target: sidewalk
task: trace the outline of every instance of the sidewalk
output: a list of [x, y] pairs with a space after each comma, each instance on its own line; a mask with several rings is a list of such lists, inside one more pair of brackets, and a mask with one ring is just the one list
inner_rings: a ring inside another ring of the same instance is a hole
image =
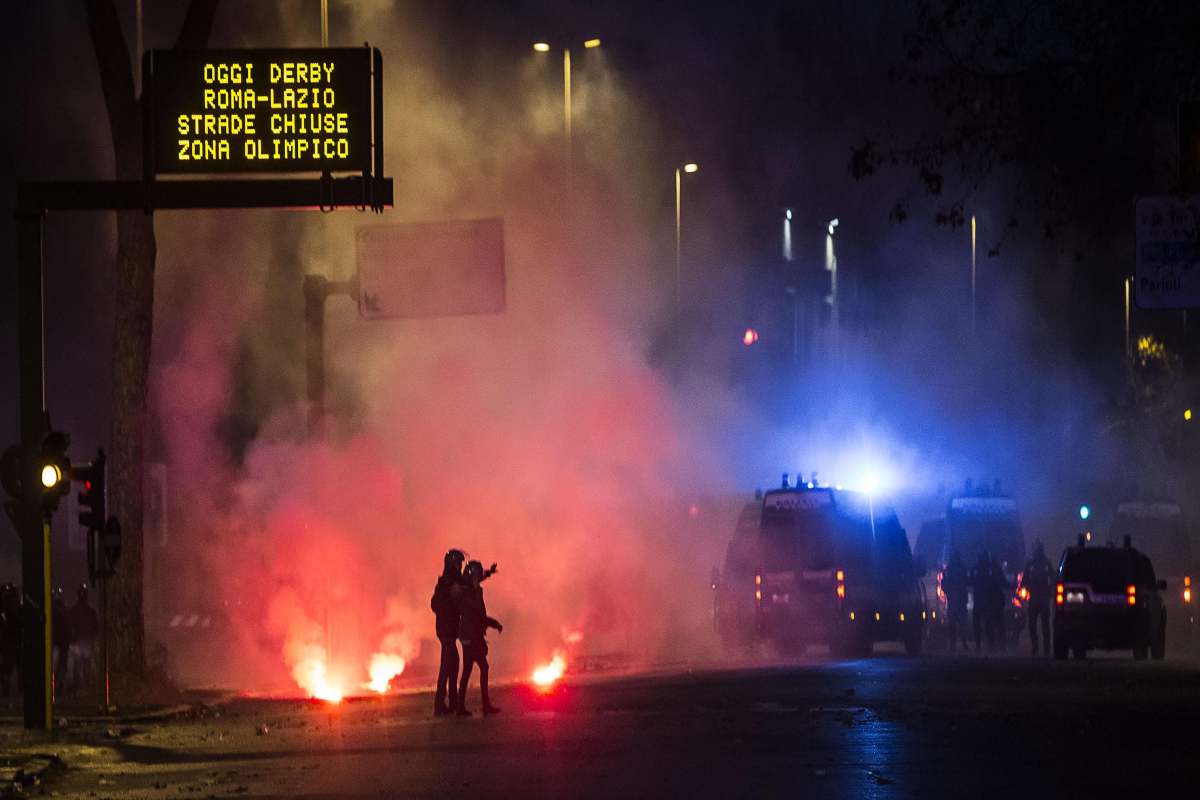
[[233, 694], [211, 692], [196, 695], [205, 699], [171, 705], [139, 706], [108, 714], [95, 713], [93, 706], [85, 702], [68, 700], [55, 707], [55, 728], [50, 731], [24, 729], [19, 704], [9, 700], [0, 704], [0, 798], [26, 797], [53, 771], [69, 768], [71, 752], [78, 753], [79, 742], [75, 735], [91, 729], [113, 739], [119, 739], [132, 731], [130, 726], [137, 723], [158, 722], [194, 715], [204, 716], [233, 698]]

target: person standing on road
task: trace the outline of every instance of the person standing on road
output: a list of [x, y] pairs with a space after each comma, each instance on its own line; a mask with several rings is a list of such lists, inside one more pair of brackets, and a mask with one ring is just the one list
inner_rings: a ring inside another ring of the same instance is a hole
[[71, 608], [68, 617], [74, 639], [69, 647], [71, 679], [77, 686], [88, 687], [95, 665], [96, 644], [99, 631], [98, 618], [95, 609], [88, 603], [88, 586], [84, 584], [77, 589], [77, 601]]
[[7, 697], [12, 686], [12, 676], [16, 675], [16, 688], [19, 694], [21, 687], [20, 663], [22, 612], [20, 590], [11, 583], [5, 583], [0, 588], [0, 691]]
[[67, 606], [65, 601], [63, 589], [59, 587], [54, 590], [52, 601], [52, 656], [54, 667], [53, 678], [56, 695], [65, 692], [68, 672], [68, 661], [70, 648], [72, 641], [72, 634]]
[[990, 554], [985, 551], [980, 554], [971, 575], [971, 581], [974, 603], [972, 611], [975, 645], [977, 653], [981, 648], [982, 642], [986, 639], [988, 650], [992, 650], [994, 646], [995, 626], [994, 600], [997, 593]]
[[967, 608], [970, 583], [970, 578], [957, 550], [955, 550], [943, 574], [941, 586], [947, 602], [947, 630], [949, 638], [949, 650], [954, 653], [960, 640], [964, 651], [968, 651], [967, 619], [968, 615]]
[[1026, 604], [1029, 632], [1033, 656], [1037, 656], [1039, 652], [1039, 644], [1037, 629], [1039, 620], [1041, 625], [1043, 652], [1047, 655], [1051, 654], [1049, 624], [1051, 587], [1054, 576], [1053, 568], [1046, 556], [1041, 541], [1036, 541], [1033, 547], [1032, 557], [1023, 569], [1022, 585], [1028, 592]]
[[992, 587], [993, 595], [989, 604], [989, 608], [992, 614], [992, 627], [996, 647], [1002, 651], [1006, 650], [1008, 645], [1008, 634], [1006, 622], [1008, 607], [1011, 597], [1010, 593], [1013, 587], [1008, 581], [1003, 564], [994, 556], [991, 563]]
[[501, 623], [487, 615], [481, 582], [495, 571], [495, 567], [486, 572], [479, 561], [471, 561], [467, 566], [466, 574], [467, 588], [460, 605], [461, 616], [459, 634], [463, 649], [463, 665], [461, 681], [458, 690], [458, 702], [456, 713], [460, 716], [471, 716], [465, 705], [465, 698], [473, 665], [478, 665], [481, 691], [482, 713], [486, 715], [498, 713], [500, 709], [490, 703], [488, 683], [489, 667], [487, 659], [488, 648], [486, 638], [486, 628], [494, 628], [502, 634], [503, 628]]
[[[443, 572], [437, 581], [431, 601], [431, 608], [435, 615], [435, 631], [441, 647], [440, 663], [434, 701], [434, 716], [448, 715], [459, 706], [457, 691], [459, 671], [459, 658], [457, 641], [460, 619], [460, 604], [466, 589], [462, 572], [465, 555], [461, 550], [451, 549], [445, 554]], [[449, 694], [449, 705], [445, 702]]]

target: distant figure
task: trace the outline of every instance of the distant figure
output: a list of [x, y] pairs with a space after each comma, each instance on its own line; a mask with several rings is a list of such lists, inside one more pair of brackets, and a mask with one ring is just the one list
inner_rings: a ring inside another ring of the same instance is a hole
[[66, 686], [67, 670], [70, 646], [72, 641], [72, 634], [67, 607], [65, 601], [63, 589], [59, 587], [54, 590], [52, 601], [52, 653], [54, 682], [56, 694], [63, 692]]
[[1011, 594], [1013, 587], [1008, 581], [1002, 563], [994, 556], [991, 563], [992, 585], [993, 596], [989, 604], [989, 609], [992, 615], [992, 623], [997, 649], [1003, 651], [1007, 650], [1008, 642], [1008, 635], [1006, 621]]
[[87, 687], [93, 673], [95, 662], [96, 646], [99, 630], [97, 612], [89, 605], [87, 584], [78, 587], [76, 603], [71, 607], [68, 618], [73, 639], [69, 648], [71, 681], [78, 686]]
[[1046, 557], [1042, 543], [1038, 541], [1034, 543], [1032, 556], [1023, 569], [1022, 585], [1029, 591], [1026, 603], [1029, 632], [1033, 656], [1039, 655], [1039, 644], [1037, 630], [1039, 619], [1041, 627], [1043, 651], [1047, 656], [1051, 654], [1049, 622], [1051, 589], [1054, 579], [1054, 569]]
[[[460, 618], [460, 604], [466, 588], [462, 571], [465, 555], [461, 550], [451, 549], [445, 554], [443, 572], [437, 581], [431, 601], [431, 608], [435, 615], [435, 631], [441, 646], [440, 664], [434, 700], [434, 715], [439, 716], [448, 714], [459, 707], [457, 690], [459, 669], [459, 658], [457, 640]], [[445, 703], [449, 693], [449, 706]]]
[[16, 689], [20, 692], [21, 616], [21, 599], [19, 590], [12, 583], [5, 583], [0, 588], [0, 689], [6, 697], [12, 687], [11, 680], [15, 672], [17, 679]]
[[995, 648], [995, 610], [997, 590], [992, 560], [989, 553], [984, 551], [979, 557], [972, 571], [971, 580], [974, 602], [972, 611], [975, 645], [977, 653], [981, 648], [982, 643], [985, 639], [989, 651]]
[[967, 605], [970, 586], [970, 577], [956, 549], [951, 556], [950, 562], [944, 570], [941, 584], [947, 603], [947, 627], [950, 651], [954, 653], [960, 640], [964, 651], [968, 651], [967, 619], [968, 615]]
[[456, 712], [460, 716], [469, 716], [470, 712], [465, 708], [465, 698], [473, 665], [478, 665], [479, 669], [482, 706], [482, 712], [486, 715], [497, 713], [500, 709], [490, 703], [488, 684], [489, 667], [487, 659], [488, 648], [486, 640], [486, 630], [490, 627], [502, 633], [503, 625], [487, 615], [481, 582], [495, 572], [494, 565], [492, 570], [485, 572], [481, 563], [471, 560], [466, 569], [467, 588], [460, 605], [460, 620], [459, 635], [463, 648], [463, 666], [461, 680], [459, 685]]

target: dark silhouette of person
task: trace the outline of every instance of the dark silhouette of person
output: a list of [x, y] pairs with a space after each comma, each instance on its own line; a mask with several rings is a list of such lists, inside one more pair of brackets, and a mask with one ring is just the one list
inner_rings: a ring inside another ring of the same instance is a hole
[[16, 674], [17, 679], [16, 687], [19, 693], [21, 686], [21, 658], [22, 612], [20, 591], [12, 583], [5, 583], [0, 588], [0, 689], [6, 697], [10, 693], [12, 675]]
[[1007, 635], [1007, 625], [1008, 605], [1011, 601], [1011, 593], [1013, 586], [1009, 583], [1003, 566], [997, 558], [993, 557], [991, 564], [992, 584], [993, 596], [988, 606], [992, 616], [992, 623], [995, 641], [997, 648], [1002, 651], [1007, 649], [1008, 640]]
[[434, 714], [439, 716], [449, 714], [460, 705], [457, 693], [459, 666], [459, 658], [457, 641], [460, 619], [460, 604], [467, 587], [462, 572], [465, 555], [461, 550], [451, 549], [445, 555], [442, 575], [438, 579], [431, 600], [431, 608], [435, 615], [435, 631], [441, 647], [440, 663], [434, 701]]
[[971, 581], [974, 603], [972, 611], [975, 644], [977, 653], [981, 648], [982, 643], [985, 639], [988, 649], [993, 650], [995, 642], [995, 613], [996, 597], [998, 593], [992, 560], [988, 552], [984, 551], [980, 555], [971, 574]]
[[456, 713], [461, 716], [469, 716], [471, 712], [466, 709], [465, 698], [473, 667], [478, 665], [483, 715], [498, 713], [500, 709], [490, 703], [488, 683], [489, 667], [487, 659], [488, 648], [486, 638], [486, 630], [491, 627], [502, 633], [503, 627], [501, 623], [487, 615], [481, 582], [496, 570], [485, 572], [481, 563], [472, 560], [467, 566], [465, 575], [467, 582], [466, 590], [460, 604], [460, 617], [459, 636], [463, 649], [463, 669], [458, 691], [458, 702]]
[[1037, 629], [1040, 620], [1043, 650], [1046, 655], [1051, 654], [1049, 621], [1051, 589], [1054, 579], [1054, 569], [1046, 556], [1041, 542], [1036, 540], [1030, 559], [1023, 569], [1022, 584], [1028, 592], [1026, 603], [1029, 632], [1033, 656], [1039, 655], [1039, 644]]
[[56, 693], [64, 691], [66, 685], [67, 669], [70, 648], [73, 637], [67, 608], [62, 588], [58, 587], [54, 592], [52, 600], [52, 655], [54, 666], [54, 680]]
[[967, 629], [968, 621], [968, 613], [967, 609], [970, 586], [970, 576], [956, 549], [943, 573], [942, 582], [942, 589], [947, 601], [947, 630], [949, 638], [949, 650], [954, 653], [960, 640], [964, 651], [969, 650]]
[[73, 638], [70, 648], [71, 678], [77, 685], [85, 685], [94, 667], [97, 640], [99, 632], [99, 625], [97, 613], [88, 603], [88, 587], [84, 584], [77, 589], [76, 602], [70, 609], [68, 618]]

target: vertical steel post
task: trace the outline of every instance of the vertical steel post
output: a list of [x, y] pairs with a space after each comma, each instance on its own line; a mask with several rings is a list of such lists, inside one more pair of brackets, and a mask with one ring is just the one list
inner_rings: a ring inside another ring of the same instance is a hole
[[977, 294], [976, 287], [977, 283], [976, 262], [976, 217], [972, 214], [971, 221], [971, 334], [972, 346], [975, 342], [977, 329], [977, 307], [976, 298]]
[[675, 314], [678, 319], [681, 309], [681, 168], [677, 167], [675, 171], [675, 293]]
[[44, 382], [44, 348], [42, 260], [43, 212], [23, 209], [16, 214], [19, 382], [19, 412], [24, 471], [24, 494], [20, 519], [23, 606], [22, 651], [23, 714], [25, 728], [49, 730], [52, 724], [52, 686], [50, 680], [50, 648], [51, 644], [49, 519], [41, 513], [41, 487], [37, 467], [37, 458], [46, 428]]
[[573, 156], [572, 135], [572, 102], [571, 63], [570, 52], [568, 48], [564, 48], [564, 127], [565, 149], [565, 164], [568, 189], [569, 191], [572, 177], [572, 160]]
[[323, 438], [325, 409], [324, 404], [325, 385], [324, 352], [324, 306], [327, 293], [327, 281], [323, 276], [310, 274], [304, 276], [305, 318], [305, 343], [308, 435], [311, 444]]

